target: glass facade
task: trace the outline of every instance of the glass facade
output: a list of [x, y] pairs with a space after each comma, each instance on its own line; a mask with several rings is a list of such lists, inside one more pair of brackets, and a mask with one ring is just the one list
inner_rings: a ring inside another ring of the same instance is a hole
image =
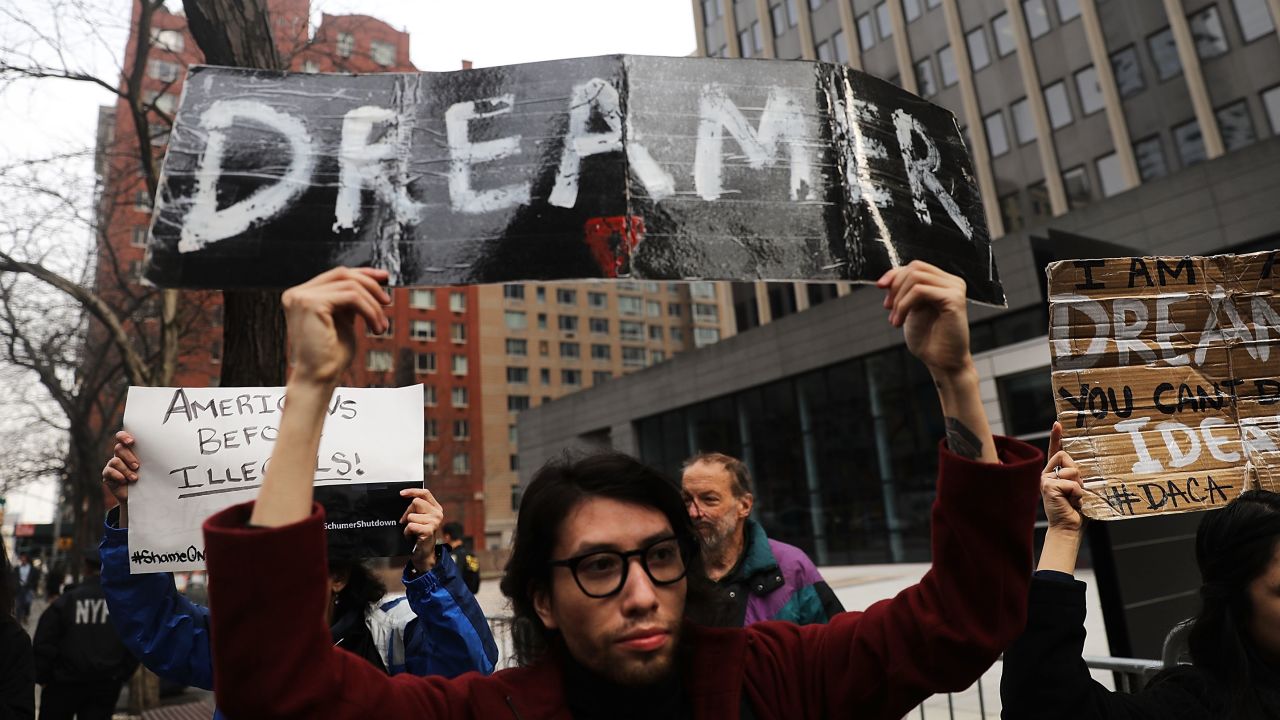
[[944, 431], [933, 384], [924, 367], [900, 347], [636, 421], [641, 459], [676, 477], [684, 460], [698, 452], [722, 452], [742, 459], [750, 467], [756, 487], [755, 514], [771, 537], [803, 548], [819, 565], [926, 561], [929, 557], [929, 511], [934, 497], [938, 442]]

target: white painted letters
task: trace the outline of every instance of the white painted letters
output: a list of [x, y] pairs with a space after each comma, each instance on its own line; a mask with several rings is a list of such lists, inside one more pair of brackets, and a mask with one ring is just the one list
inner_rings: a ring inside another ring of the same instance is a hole
[[[936, 176], [941, 160], [938, 149], [918, 121], [908, 113], [900, 109], [894, 111], [893, 115], [900, 149], [913, 196], [915, 210], [919, 219], [926, 225], [933, 224], [925, 196], [926, 189], [935, 196], [955, 225], [967, 239], [972, 239], [973, 228], [953, 198]], [[917, 139], [923, 144], [926, 150], [924, 157], [916, 157], [914, 149]]]
[[[361, 214], [361, 192], [365, 186], [372, 186], [379, 200], [391, 206], [398, 222], [411, 225], [417, 223], [423, 206], [410, 198], [406, 186], [412, 125], [411, 117], [399, 115], [391, 109], [374, 106], [363, 106], [350, 111], [344, 116], [339, 157], [340, 176], [335, 208], [334, 231], [353, 229]], [[369, 138], [375, 126], [388, 123], [395, 124], [395, 133], [388, 133], [388, 138], [376, 143], [369, 143]], [[395, 159], [395, 171], [400, 181], [394, 187], [383, 161]]]
[[790, 197], [792, 201], [813, 199], [813, 187], [811, 150], [807, 145], [813, 141], [808, 121], [799, 102], [784, 90], [776, 87], [769, 92], [757, 129], [753, 129], [738, 107], [718, 84], [704, 86], [700, 101], [699, 121], [694, 164], [695, 190], [700, 197], [708, 201], [720, 199], [726, 190], [723, 186], [723, 142], [725, 129], [736, 140], [750, 167], [759, 169], [777, 164], [779, 144], [784, 143], [789, 147], [790, 173]]
[[[531, 187], [527, 181], [485, 190], [474, 190], [471, 184], [471, 167], [476, 164], [500, 159], [520, 154], [520, 135], [473, 143], [469, 135], [469, 124], [471, 120], [490, 118], [510, 113], [514, 104], [514, 94], [508, 94], [476, 101], [461, 102], [450, 106], [445, 115], [447, 138], [450, 154], [449, 191], [451, 206], [454, 211], [475, 214], [494, 211], [529, 203]], [[492, 105], [493, 109], [485, 111], [478, 110], [479, 104]]]

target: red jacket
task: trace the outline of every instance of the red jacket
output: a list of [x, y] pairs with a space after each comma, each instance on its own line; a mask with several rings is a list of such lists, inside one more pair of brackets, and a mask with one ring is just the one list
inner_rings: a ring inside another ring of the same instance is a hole
[[[836, 717], [898, 719], [931, 694], [968, 688], [1025, 628], [1034, 518], [1042, 456], [1036, 448], [1013, 440], [996, 438], [1003, 465], [976, 464], [942, 449], [937, 497], [932, 516], [933, 567], [918, 584], [861, 612], [840, 613], [826, 625], [797, 626], [786, 622], [762, 622], [746, 628], [713, 629], [689, 627], [683, 642], [693, 643], [691, 670], [682, 682], [695, 718], [740, 718], [740, 698], [748, 697], [759, 720]], [[559, 666], [549, 661], [488, 676], [471, 673], [452, 680], [404, 675], [389, 677], [353, 655], [331, 646], [324, 618], [327, 576], [322, 510], [293, 525], [268, 529], [245, 527], [252, 506], [245, 503], [212, 516], [205, 524], [217, 704], [231, 718], [284, 717], [364, 720], [373, 717], [539, 720], [544, 718], [569, 719]]]

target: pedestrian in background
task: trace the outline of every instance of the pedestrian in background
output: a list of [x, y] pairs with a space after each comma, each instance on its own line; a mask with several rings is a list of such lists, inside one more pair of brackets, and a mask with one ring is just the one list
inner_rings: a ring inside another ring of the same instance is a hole
[[28, 553], [22, 551], [17, 565], [12, 572], [16, 589], [16, 616], [19, 623], [25, 626], [29, 617], [36, 590], [39, 584], [39, 569], [34, 566]]
[[15, 586], [6, 548], [2, 537], [0, 537], [0, 720], [24, 720], [34, 718], [34, 671], [30, 638], [15, 616]]
[[34, 639], [35, 679], [42, 686], [40, 720], [110, 720], [123, 685], [139, 663], [126, 649], [110, 621], [106, 600], [99, 577], [100, 562], [97, 550], [89, 549], [85, 551], [82, 579], [73, 589], [69, 589], [50, 605], [41, 616]]
[[443, 540], [450, 549], [451, 558], [461, 574], [465, 584], [472, 593], [478, 592], [480, 584], [479, 561], [470, 548], [466, 546], [464, 539], [464, 529], [462, 524], [458, 522], [449, 522], [444, 525], [442, 529]]

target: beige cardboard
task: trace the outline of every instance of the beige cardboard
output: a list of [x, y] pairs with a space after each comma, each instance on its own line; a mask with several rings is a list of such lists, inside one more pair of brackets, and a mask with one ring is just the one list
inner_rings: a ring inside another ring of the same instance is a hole
[[1054, 402], [1064, 433], [1064, 447], [1080, 465], [1087, 492], [1085, 514], [1099, 520], [1203, 510], [1223, 505], [1245, 490], [1260, 487], [1280, 491], [1280, 251], [1238, 256], [1117, 258], [1058, 262], [1048, 266]]

